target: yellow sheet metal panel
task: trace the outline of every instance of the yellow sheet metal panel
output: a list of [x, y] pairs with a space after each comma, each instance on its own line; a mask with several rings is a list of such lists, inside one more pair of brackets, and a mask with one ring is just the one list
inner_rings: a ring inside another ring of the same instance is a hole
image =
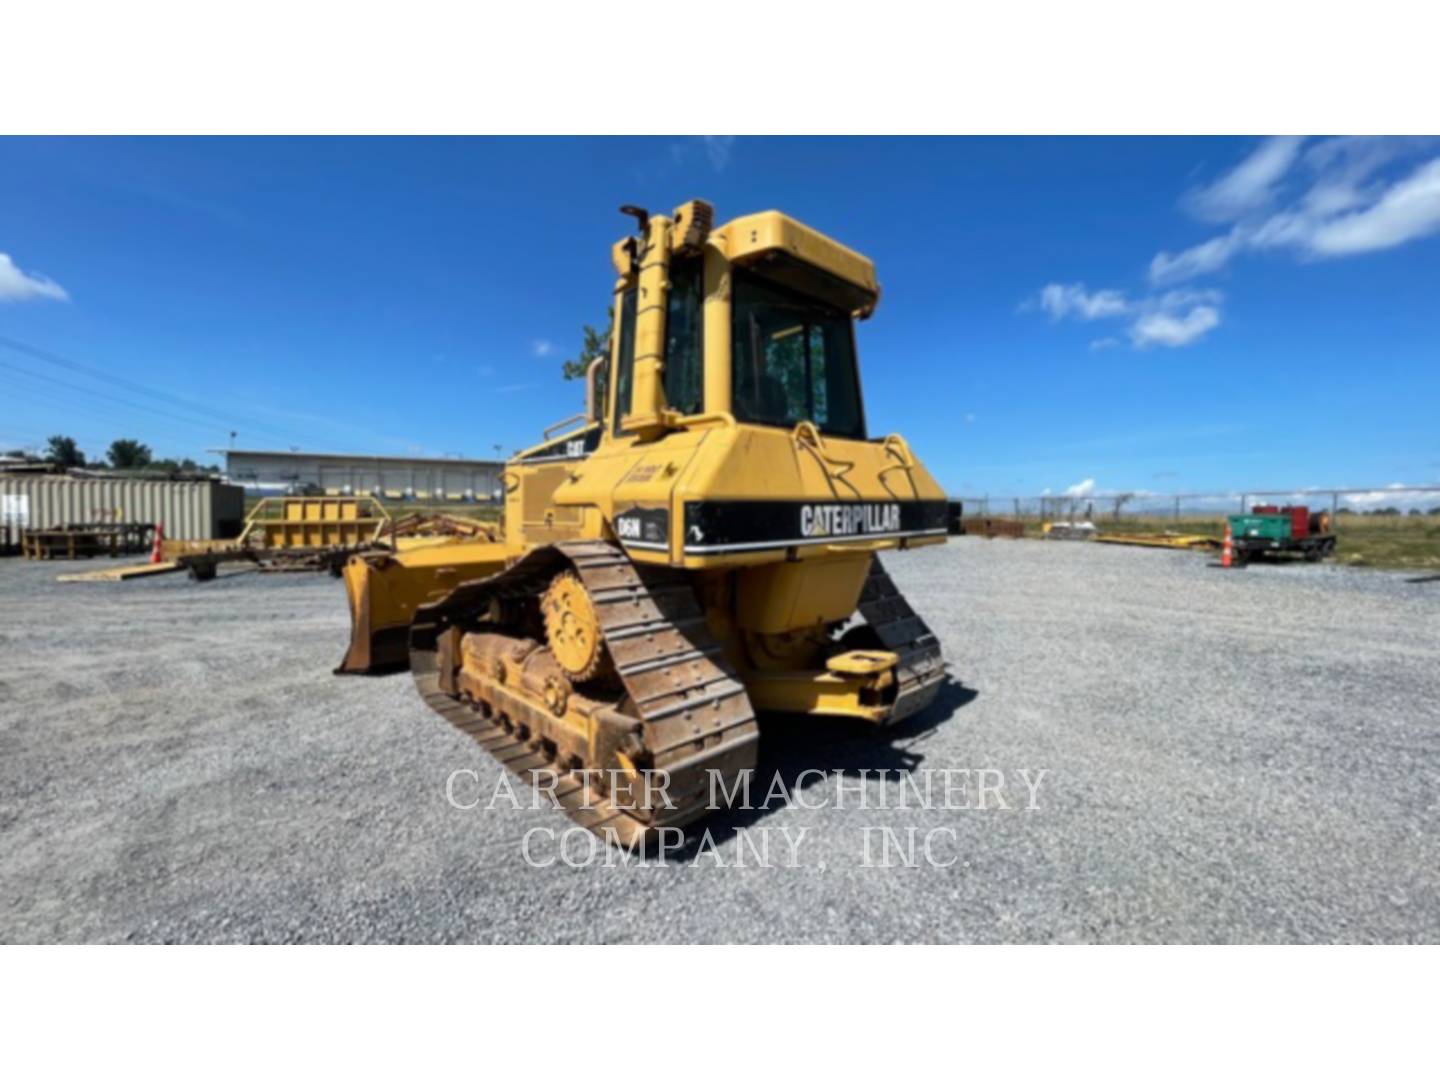
[[810, 562], [774, 562], [740, 571], [737, 581], [737, 621], [742, 628], [763, 633], [781, 633], [797, 628], [845, 620], [855, 609], [870, 566], [871, 554], [864, 552], [857, 555], [836, 557]]
[[715, 231], [724, 238], [723, 245], [727, 257], [732, 263], [743, 264], [756, 262], [771, 254], [782, 253], [790, 255], [854, 286], [871, 297], [871, 303], [878, 299], [880, 289], [873, 261], [779, 211], [767, 211], [735, 219]]
[[663, 365], [665, 342], [666, 301], [669, 285], [670, 237], [671, 223], [668, 218], [656, 216], [649, 219], [645, 244], [640, 253], [634, 355], [630, 410], [622, 419], [623, 431], [637, 433], [653, 433], [663, 429], [661, 411], [664, 404]]
[[703, 405], [705, 413], [730, 412], [732, 408], [732, 317], [730, 264], [717, 246], [707, 245], [703, 257], [704, 290], [703, 313], [704, 394]]

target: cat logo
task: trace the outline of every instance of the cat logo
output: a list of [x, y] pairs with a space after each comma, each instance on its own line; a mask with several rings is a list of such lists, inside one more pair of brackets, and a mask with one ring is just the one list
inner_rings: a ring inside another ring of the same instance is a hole
[[569, 457], [576, 458], [585, 456], [585, 439], [574, 439], [567, 442], [565, 448], [565, 454]]
[[894, 503], [862, 503], [858, 504], [824, 504], [802, 506], [800, 513], [801, 536], [808, 538], [839, 537], [894, 533], [900, 530], [900, 506]]
[[617, 536], [623, 540], [639, 540], [642, 536], [641, 526], [643, 522], [637, 517], [621, 517], [616, 518], [615, 525]]

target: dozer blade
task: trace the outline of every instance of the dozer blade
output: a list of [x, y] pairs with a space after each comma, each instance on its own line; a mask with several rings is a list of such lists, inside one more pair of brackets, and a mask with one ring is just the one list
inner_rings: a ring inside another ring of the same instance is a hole
[[353, 556], [342, 570], [351, 619], [351, 642], [335, 674], [375, 674], [404, 670], [409, 664], [409, 627], [415, 612], [421, 605], [444, 598], [458, 584], [492, 575], [505, 565], [505, 549], [500, 543], [451, 543], [413, 550], [399, 555], [372, 553]]
[[[686, 825], [709, 811], [716, 780], [733, 787], [735, 777], [756, 764], [758, 728], [748, 695], [708, 631], [689, 579], [682, 572], [636, 565], [618, 547], [599, 541], [578, 541], [537, 548], [503, 572], [457, 587], [444, 600], [419, 607], [410, 631], [410, 665], [420, 694], [436, 711], [487, 749], [512, 771], [523, 776], [558, 774], [567, 796], [560, 801], [573, 820], [600, 835], [629, 844], [661, 827]], [[574, 572], [591, 598], [618, 683], [607, 716], [627, 720], [638, 743], [620, 759], [641, 758], [644, 772], [661, 780], [666, 804], [641, 808], [581, 794], [577, 773], [614, 769], [616, 753], [594, 749], [606, 745], [604, 731], [560, 731], [547, 698], [526, 703], [514, 682], [487, 681], [486, 673], [463, 670], [474, 704], [461, 691], [461, 652], [465, 634], [499, 632], [524, 645], [538, 597], [557, 573]]]

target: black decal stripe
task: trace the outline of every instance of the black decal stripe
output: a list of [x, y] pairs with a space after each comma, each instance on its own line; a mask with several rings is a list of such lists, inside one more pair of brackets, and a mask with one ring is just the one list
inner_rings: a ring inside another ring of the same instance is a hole
[[[838, 543], [946, 534], [948, 508], [945, 500], [892, 500], [812, 501], [800, 500], [711, 500], [685, 503], [684, 551], [696, 554], [764, 549], [823, 543]], [[837, 526], [833, 532], [823, 531], [830, 525]]]
[[617, 539], [624, 545], [651, 550], [668, 551], [670, 538], [670, 517], [668, 508], [634, 506], [615, 515], [614, 529]]
[[[560, 461], [581, 461], [599, 448], [601, 430], [597, 427], [581, 435], [572, 434], [555, 440], [527, 453], [517, 455], [513, 460], [526, 464], [536, 464]], [[578, 440], [584, 442], [583, 453], [574, 456], [563, 452], [563, 447]], [[556, 448], [561, 448], [561, 452], [555, 452]]]

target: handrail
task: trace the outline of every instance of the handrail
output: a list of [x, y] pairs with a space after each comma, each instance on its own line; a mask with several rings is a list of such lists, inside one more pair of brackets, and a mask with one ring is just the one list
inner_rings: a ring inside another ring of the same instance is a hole
[[886, 451], [894, 454], [901, 459], [902, 465], [897, 467], [902, 467], [908, 470], [914, 468], [916, 463], [907, 441], [897, 433], [890, 433], [882, 441], [882, 446]]
[[836, 487], [836, 482], [844, 483], [855, 495], [860, 494], [854, 484], [844, 478], [855, 466], [855, 462], [831, 457], [827, 453], [823, 437], [815, 424], [808, 420], [800, 420], [792, 430], [791, 436], [796, 446], [804, 448], [817, 459], [833, 495], [837, 498], [841, 496]]
[[667, 425], [679, 429], [698, 426], [704, 423], [714, 423], [733, 428], [737, 426], [736, 420], [732, 413], [720, 411], [686, 415], [681, 414], [673, 410], [666, 410], [665, 414]]
[[905, 471], [910, 481], [913, 495], [918, 496], [918, 490], [912, 474], [917, 464], [913, 454], [902, 436], [893, 432], [882, 439], [882, 446], [885, 451], [899, 459], [897, 463], [886, 466], [877, 473], [877, 480], [889, 490], [889, 484], [884, 480], [889, 472], [899, 470]]
[[549, 441], [552, 432], [563, 429], [567, 426], [573, 424], [577, 421], [587, 421], [591, 418], [586, 413], [582, 412], [569, 417], [544, 429], [542, 433], [542, 442]]

